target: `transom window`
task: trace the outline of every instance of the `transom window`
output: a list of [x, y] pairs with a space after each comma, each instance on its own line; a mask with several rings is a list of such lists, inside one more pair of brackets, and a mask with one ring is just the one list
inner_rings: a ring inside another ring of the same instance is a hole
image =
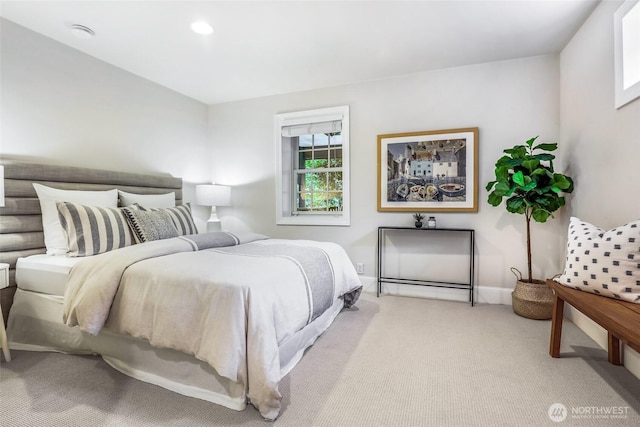
[[616, 12], [614, 16], [615, 88], [615, 107], [619, 108], [639, 97], [640, 97], [640, 4], [639, 0], [626, 0]]
[[342, 225], [349, 225], [348, 162], [348, 107], [335, 107], [325, 109], [283, 114], [277, 115], [277, 129], [278, 177], [277, 220], [277, 224]]

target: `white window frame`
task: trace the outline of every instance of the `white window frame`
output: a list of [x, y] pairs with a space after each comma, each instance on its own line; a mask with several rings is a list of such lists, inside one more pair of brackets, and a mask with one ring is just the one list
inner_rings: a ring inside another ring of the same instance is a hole
[[[339, 106], [320, 109], [277, 114], [275, 120], [276, 164], [276, 225], [309, 225], [350, 226], [350, 193], [349, 106]], [[296, 214], [293, 209], [295, 172], [292, 158], [291, 147], [283, 144], [282, 127], [328, 122], [341, 119], [342, 123], [341, 135], [342, 139], [342, 201], [343, 205], [341, 211], [320, 212], [310, 212], [302, 214]]]
[[[637, 98], [640, 97], [640, 79], [636, 80], [633, 84], [625, 86], [625, 77], [628, 79], [629, 75], [624, 74], [629, 72], [629, 64], [633, 63], [635, 68], [633, 72], [635, 80], [637, 76], [640, 65], [640, 25], [637, 25], [637, 21], [625, 23], [625, 16], [629, 22], [632, 16], [637, 18], [640, 13], [640, 5], [639, 0], [626, 0], [618, 9], [614, 14], [614, 47], [615, 69], [615, 107], [618, 109]], [[628, 14], [633, 10], [633, 15]]]

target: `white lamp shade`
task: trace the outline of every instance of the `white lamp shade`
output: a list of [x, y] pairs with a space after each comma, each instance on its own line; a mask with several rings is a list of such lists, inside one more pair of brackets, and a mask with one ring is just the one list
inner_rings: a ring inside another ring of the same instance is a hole
[[210, 184], [206, 184], [204, 185], [196, 185], [196, 204], [203, 206], [230, 206], [230, 192], [231, 188], [229, 186]]

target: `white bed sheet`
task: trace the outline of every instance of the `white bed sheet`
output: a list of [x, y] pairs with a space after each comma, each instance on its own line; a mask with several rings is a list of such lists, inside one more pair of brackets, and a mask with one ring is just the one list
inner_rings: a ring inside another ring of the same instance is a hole
[[74, 258], [61, 255], [56, 256], [52, 255], [39, 254], [18, 259], [16, 266], [16, 283], [18, 288], [24, 290], [58, 296], [64, 296], [67, 281], [70, 270], [81, 258]]

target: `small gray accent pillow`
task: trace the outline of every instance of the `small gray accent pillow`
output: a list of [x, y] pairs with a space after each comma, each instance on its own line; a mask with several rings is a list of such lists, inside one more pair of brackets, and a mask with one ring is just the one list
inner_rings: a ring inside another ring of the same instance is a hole
[[568, 234], [567, 258], [564, 272], [556, 281], [566, 286], [600, 295], [636, 303], [640, 303], [640, 219], [606, 231], [572, 216], [569, 227]]
[[170, 215], [163, 210], [153, 211], [146, 211], [137, 209], [134, 207], [126, 207], [122, 209], [136, 242], [139, 243], [156, 240], [178, 237], [178, 232]]
[[144, 211], [161, 211], [167, 213], [170, 217], [179, 235], [188, 235], [197, 234], [198, 231], [192, 216], [190, 204], [186, 203], [175, 207], [167, 208], [150, 208], [139, 206], [140, 209]]

